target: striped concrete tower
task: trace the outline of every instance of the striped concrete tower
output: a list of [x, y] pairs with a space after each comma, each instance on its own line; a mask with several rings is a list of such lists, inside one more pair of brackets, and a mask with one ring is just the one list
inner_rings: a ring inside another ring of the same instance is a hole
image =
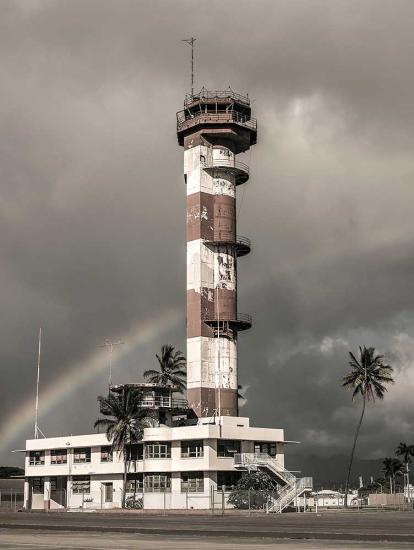
[[177, 131], [179, 144], [184, 146], [184, 175], [187, 193], [187, 394], [189, 403], [198, 416], [238, 416], [237, 342], [238, 332], [251, 327], [251, 316], [237, 312], [237, 258], [250, 252], [250, 241], [236, 235], [236, 187], [246, 182], [249, 176], [249, 166], [235, 159], [237, 154], [246, 151], [256, 142], [257, 134], [256, 120], [252, 119], [249, 98], [235, 93], [231, 90], [210, 92], [203, 88], [199, 93], [186, 96], [183, 110], [177, 113]]

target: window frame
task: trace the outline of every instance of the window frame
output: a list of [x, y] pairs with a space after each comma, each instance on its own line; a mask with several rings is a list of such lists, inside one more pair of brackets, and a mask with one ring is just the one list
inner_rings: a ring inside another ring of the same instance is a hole
[[[89, 475], [75, 475], [77, 476], [72, 476], [71, 484], [72, 494], [90, 494], [91, 490], [91, 476]], [[81, 484], [84, 484], [85, 490], [79, 490], [81, 486]]]
[[[161, 473], [148, 473], [144, 475], [144, 492], [150, 493], [150, 492], [154, 493], [171, 492], [171, 472], [163, 472]], [[152, 483], [150, 484], [150, 480]]]
[[[241, 452], [241, 440], [222, 440], [217, 440], [217, 458], [234, 458], [234, 455]], [[225, 451], [220, 451], [220, 446], [227, 445], [227, 446], [224, 450]], [[229, 450], [227, 449], [232, 446], [236, 448]]]
[[[254, 451], [255, 453], [266, 454], [274, 459], [277, 455], [277, 442], [267, 441], [255, 441], [254, 444]], [[269, 450], [263, 450], [263, 448], [267, 448]], [[259, 448], [260, 450], [258, 451], [255, 449]]]
[[[204, 440], [181, 440], [181, 458], [200, 458], [204, 457]], [[193, 446], [194, 450], [191, 450]]]
[[130, 473], [132, 474], [127, 474], [127, 481], [126, 492], [129, 493], [140, 493], [144, 492], [144, 474], [142, 473]]
[[[100, 449], [100, 462], [103, 463], [112, 463], [113, 461], [113, 447], [109, 445], [105, 446], [101, 446]], [[104, 455], [106, 455], [106, 458], [104, 458]]]
[[[222, 492], [223, 486], [225, 487], [225, 491], [229, 491], [233, 490], [238, 481], [241, 477], [241, 472], [235, 471], [218, 471], [217, 474], [217, 490]], [[226, 476], [233, 477], [232, 483], [227, 484], [220, 481], [220, 477], [222, 477]]]
[[[155, 459], [171, 459], [171, 442], [166, 442], [162, 441], [158, 442], [149, 442], [145, 444], [145, 458], [150, 460]], [[158, 452], [155, 451], [158, 447]]]
[[[29, 451], [29, 466], [44, 466], [45, 464], [45, 450], [33, 450]], [[38, 456], [38, 459], [36, 459], [36, 456]]]
[[[68, 453], [66, 448], [61, 448], [57, 449], [51, 449], [50, 453], [50, 457], [51, 465], [58, 465], [67, 464], [67, 459]], [[61, 460], [58, 459], [60, 458]]]
[[[90, 463], [91, 461], [91, 447], [78, 447], [73, 449], [73, 463], [75, 464]], [[79, 458], [76, 458], [76, 455], [83, 455], [81, 454], [85, 454], [85, 460]]]
[[32, 477], [31, 480], [31, 489], [32, 495], [39, 494], [44, 494], [44, 477]]
[[189, 471], [187, 472], [182, 472], [180, 477], [181, 481], [181, 493], [204, 493], [205, 480], [203, 471]]

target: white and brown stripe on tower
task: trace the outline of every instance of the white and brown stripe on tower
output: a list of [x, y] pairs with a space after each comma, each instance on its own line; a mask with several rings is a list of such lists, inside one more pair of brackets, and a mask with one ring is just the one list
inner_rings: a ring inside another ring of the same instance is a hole
[[257, 122], [252, 118], [249, 98], [228, 90], [221, 92], [209, 92], [202, 88], [201, 93], [187, 96], [184, 103], [184, 110], [177, 113], [177, 131], [179, 144], [184, 146], [184, 174], [187, 191], [187, 395], [189, 404], [198, 416], [226, 415], [238, 416], [237, 339], [238, 332], [251, 327], [251, 316], [238, 313], [237, 304], [237, 258], [250, 252], [250, 243], [248, 239], [236, 236], [236, 186], [247, 181], [249, 174], [249, 167], [235, 158], [237, 154], [246, 151], [257, 141]]

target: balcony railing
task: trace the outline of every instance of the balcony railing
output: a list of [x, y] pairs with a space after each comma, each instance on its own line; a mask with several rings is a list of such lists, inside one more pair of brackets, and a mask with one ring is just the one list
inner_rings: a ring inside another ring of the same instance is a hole
[[251, 249], [251, 242], [249, 238], [242, 236], [237, 235], [235, 242], [231, 240], [224, 238], [213, 238], [213, 240], [208, 241], [207, 239], [205, 242], [206, 244], [216, 246], [227, 246], [234, 247], [236, 250], [237, 256], [240, 257], [250, 253]]
[[188, 409], [188, 403], [186, 399], [169, 397], [170, 396], [157, 396], [153, 397], [149, 396], [140, 401], [140, 407], [145, 408], [163, 408]]
[[206, 316], [203, 320], [214, 328], [217, 325], [227, 323], [232, 326], [237, 330], [245, 330], [251, 328], [252, 324], [252, 316], [248, 314], [242, 313], [237, 313], [237, 315], [232, 315], [224, 312], [218, 316], [214, 313]]
[[245, 105], [248, 106], [250, 105], [250, 99], [247, 95], [243, 95], [233, 91], [230, 88], [226, 90], [222, 91], [209, 91], [203, 88], [199, 91], [201, 92], [190, 94], [186, 94], [184, 102], [184, 107], [188, 107], [195, 103], [205, 100], [210, 102], [216, 100], [220, 101], [220, 102], [228, 100], [229, 101], [236, 101]]
[[202, 161], [201, 163], [204, 169], [214, 169], [218, 170], [221, 169], [234, 173], [236, 177], [236, 185], [244, 183], [248, 180], [249, 176], [249, 166], [245, 163], [234, 159], [218, 158], [213, 158], [210, 160]]
[[209, 124], [222, 123], [237, 124], [243, 126], [248, 129], [253, 131], [257, 131], [257, 121], [249, 116], [235, 111], [224, 112], [190, 113], [187, 111], [180, 111], [177, 115], [177, 131], [180, 131], [184, 128], [188, 128], [200, 124]]

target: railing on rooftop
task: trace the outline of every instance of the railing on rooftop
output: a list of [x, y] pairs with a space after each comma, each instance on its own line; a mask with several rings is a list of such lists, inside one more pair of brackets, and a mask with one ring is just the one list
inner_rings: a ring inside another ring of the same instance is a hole
[[188, 400], [181, 398], [175, 398], [168, 396], [148, 396], [143, 398], [140, 402], [140, 407], [145, 408], [188, 408]]
[[204, 123], [210, 124], [219, 123], [235, 123], [254, 131], [257, 131], [257, 121], [249, 116], [235, 111], [224, 112], [190, 113], [187, 111], [181, 111], [177, 113], [177, 131], [181, 131], [185, 127], [189, 127]]
[[203, 88], [199, 91], [201, 92], [190, 94], [186, 94], [184, 102], [184, 107], [186, 108], [191, 105], [197, 102], [204, 100], [212, 101], [217, 100], [221, 101], [226, 100], [231, 100], [239, 102], [244, 104], [249, 107], [250, 103], [250, 99], [248, 95], [244, 95], [237, 93], [230, 89], [217, 91], [210, 91]]

